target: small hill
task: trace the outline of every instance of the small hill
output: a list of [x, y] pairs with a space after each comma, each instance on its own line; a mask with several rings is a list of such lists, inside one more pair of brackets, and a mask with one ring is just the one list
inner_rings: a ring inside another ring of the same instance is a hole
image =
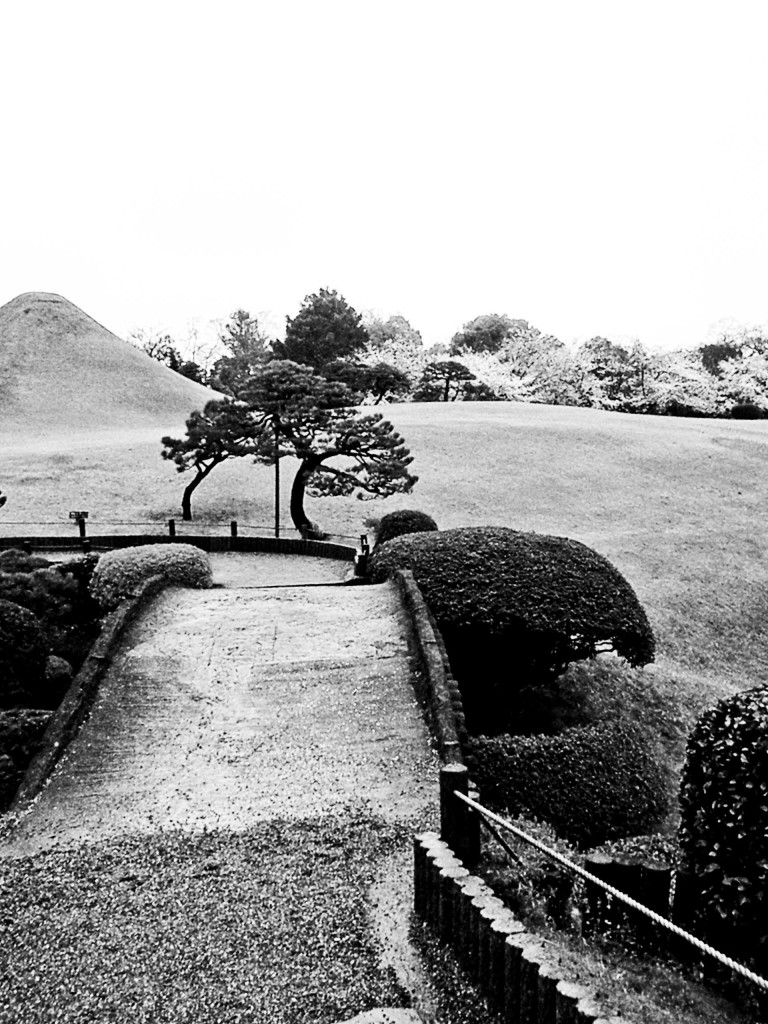
[[199, 408], [216, 394], [174, 372], [109, 331], [68, 300], [53, 293], [31, 292], [18, 296], [0, 308], [0, 428], [3, 434], [61, 435], [80, 432], [131, 430], [138, 428], [178, 429], [192, 410]]

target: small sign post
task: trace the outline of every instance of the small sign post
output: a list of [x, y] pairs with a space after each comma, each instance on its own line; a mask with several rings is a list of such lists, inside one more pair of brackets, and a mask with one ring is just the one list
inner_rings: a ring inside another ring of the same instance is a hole
[[78, 524], [80, 537], [81, 541], [86, 539], [86, 521], [89, 515], [88, 511], [69, 511], [69, 518], [75, 520]]

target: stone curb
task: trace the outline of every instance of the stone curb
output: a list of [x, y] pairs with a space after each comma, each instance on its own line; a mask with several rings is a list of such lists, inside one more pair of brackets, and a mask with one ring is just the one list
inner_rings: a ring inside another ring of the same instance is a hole
[[438, 753], [443, 764], [463, 764], [467, 734], [459, 686], [447, 670], [444, 646], [411, 570], [397, 570], [393, 576], [409, 626], [409, 644], [416, 659], [418, 672], [414, 674], [414, 686], [419, 700], [425, 710], [428, 724], [438, 747]]

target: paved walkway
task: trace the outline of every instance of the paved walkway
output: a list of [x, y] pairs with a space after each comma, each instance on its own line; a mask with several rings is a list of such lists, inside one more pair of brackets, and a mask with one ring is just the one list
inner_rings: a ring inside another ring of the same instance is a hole
[[[118, 649], [90, 717], [33, 806], [0, 847], [0, 854], [23, 855], [54, 845], [68, 845], [165, 827], [238, 829], [265, 818], [316, 816], [352, 802], [392, 819], [413, 821], [417, 828], [434, 821], [437, 764], [411, 683], [404, 621], [393, 585], [286, 587], [275, 582], [286, 577], [285, 556], [236, 556], [240, 562], [214, 557], [215, 580], [236, 578], [242, 585], [250, 562], [261, 586], [196, 591], [174, 588], [164, 591], [129, 630]], [[322, 575], [347, 564], [305, 565], [304, 576]], [[324, 560], [289, 559], [294, 576], [299, 562], [320, 563]]]

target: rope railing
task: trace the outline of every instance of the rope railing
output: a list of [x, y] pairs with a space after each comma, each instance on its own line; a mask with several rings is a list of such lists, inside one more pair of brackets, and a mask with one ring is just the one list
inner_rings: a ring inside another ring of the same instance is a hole
[[742, 976], [764, 991], [768, 992], [768, 981], [749, 969], [718, 950], [682, 929], [671, 921], [635, 900], [577, 864], [569, 860], [557, 850], [553, 849], [482, 805], [466, 794], [457, 789], [452, 794], [477, 813], [487, 826], [489, 821], [510, 832], [517, 838], [535, 848], [546, 856], [591, 884], [596, 886], [635, 911], [647, 917], [655, 923], [693, 946], [734, 972]]

